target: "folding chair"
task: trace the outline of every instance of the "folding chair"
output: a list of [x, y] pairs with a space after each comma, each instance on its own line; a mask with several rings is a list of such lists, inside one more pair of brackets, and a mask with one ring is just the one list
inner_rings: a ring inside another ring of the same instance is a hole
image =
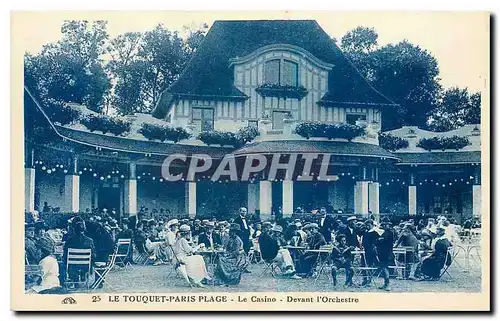
[[131, 265], [130, 261], [128, 260], [130, 255], [131, 247], [131, 239], [118, 239], [117, 244], [115, 251], [111, 256], [109, 257], [114, 256], [114, 265], [120, 266], [124, 268], [125, 269]]
[[458, 260], [454, 259], [456, 258], [456, 255], [454, 247], [449, 247], [447, 253], [445, 261], [445, 264], [441, 271], [440, 276], [439, 274], [439, 279], [441, 279], [444, 274], [447, 274], [451, 279], [452, 277], [450, 273], [449, 274], [449, 269], [452, 264]]
[[[66, 275], [65, 286], [66, 290], [69, 290], [68, 285], [77, 285], [84, 284], [86, 287], [88, 293], [89, 289], [89, 283], [91, 267], [91, 249], [78, 249], [68, 248], [68, 251], [66, 265]], [[76, 268], [78, 281], [70, 280], [70, 274], [71, 268]], [[84, 280], [81, 279], [82, 275], [83, 271]]]
[[148, 264], [149, 263], [153, 263], [151, 259], [148, 257], [150, 257], [150, 253], [146, 250], [145, 245], [146, 244], [137, 245], [136, 243], [135, 247], [138, 253], [137, 257], [133, 260], [137, 263], [143, 265], [143, 266]]
[[376, 267], [372, 267], [367, 265], [366, 258], [364, 250], [356, 250], [351, 252], [355, 256], [353, 262], [353, 276], [352, 280], [354, 285], [361, 286], [364, 279], [368, 279], [370, 283], [374, 283], [378, 286], [374, 280], [380, 276], [380, 269]]
[[260, 276], [258, 277], [263, 277], [266, 273], [270, 272], [271, 275], [274, 279], [281, 271], [281, 270], [278, 265], [274, 260], [263, 260], [265, 265], [265, 266]]
[[[402, 248], [397, 248], [399, 249], [394, 249], [393, 252], [395, 258], [394, 260], [395, 264], [393, 265], [388, 265], [389, 271], [393, 270], [393, 273], [390, 273], [389, 277], [400, 277], [401, 279], [405, 279], [406, 272], [407, 258], [407, 253], [406, 249]], [[403, 258], [403, 263], [398, 260], [399, 256]]]
[[109, 282], [107, 282], [106, 278], [107, 274], [111, 271], [116, 262], [117, 255], [116, 254], [112, 254], [109, 261], [103, 265], [98, 263], [104, 263], [102, 262], [96, 262], [94, 267], [94, 271], [96, 275], [96, 279], [92, 285], [90, 289], [94, 290], [104, 283], [110, 287], [112, 291], [114, 289], [113, 288]]
[[169, 262], [172, 268], [166, 277], [170, 277], [175, 270], [176, 275], [182, 277], [192, 288], [192, 285], [187, 274], [187, 272], [184, 264], [179, 261], [171, 245], [167, 245], [170, 249], [172, 252], [172, 258]]
[[35, 284], [37, 279], [42, 277], [43, 275], [41, 266], [37, 264], [29, 264], [29, 262], [27, 256], [25, 256], [25, 285], [28, 285]]

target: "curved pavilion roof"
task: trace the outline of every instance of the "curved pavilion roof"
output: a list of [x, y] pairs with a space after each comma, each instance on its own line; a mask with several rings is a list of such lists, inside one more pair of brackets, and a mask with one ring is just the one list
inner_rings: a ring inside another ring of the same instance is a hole
[[398, 157], [382, 148], [376, 145], [363, 143], [351, 142], [329, 141], [301, 140], [281, 140], [277, 141], [266, 141], [249, 144], [232, 153], [236, 156], [241, 156], [253, 154], [288, 153], [300, 153], [298, 154], [311, 153], [330, 154], [338, 156], [350, 156], [398, 160]]

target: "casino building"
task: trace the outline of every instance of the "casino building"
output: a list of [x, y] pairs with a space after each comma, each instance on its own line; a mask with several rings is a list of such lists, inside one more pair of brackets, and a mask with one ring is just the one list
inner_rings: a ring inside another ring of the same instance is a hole
[[[25, 115], [38, 115], [46, 129], [51, 132], [49, 140], [32, 140], [37, 132], [27, 129], [25, 141], [25, 211], [42, 210], [45, 202], [61, 212], [83, 212], [94, 207], [114, 209], [122, 216], [136, 215], [140, 208], [165, 209], [173, 214], [194, 216], [231, 215], [241, 206], [247, 206], [250, 213], [259, 213], [262, 219], [278, 212], [287, 217], [298, 207], [308, 210], [328, 204], [330, 211], [360, 214], [425, 215], [448, 214], [460, 220], [480, 214], [481, 191], [480, 170], [480, 125], [470, 125], [450, 132], [440, 133], [428, 132], [415, 127], [403, 127], [384, 134], [408, 143], [390, 152], [378, 144], [382, 117], [398, 105], [369, 85], [317, 22], [309, 20], [289, 21], [215, 21], [205, 40], [178, 79], [163, 94], [152, 114], [138, 114], [126, 116], [131, 125], [126, 134], [116, 135], [98, 129], [91, 132], [79, 122], [63, 126], [52, 119], [47, 109], [30, 89], [25, 87]], [[300, 180], [302, 161], [297, 159], [296, 171], [290, 177], [281, 173], [272, 181], [266, 178], [267, 169], [247, 182], [223, 180], [212, 182], [206, 174], [197, 175], [192, 180], [168, 181], [161, 174], [161, 166], [167, 155], [184, 154], [187, 162], [176, 164], [177, 171], [185, 171], [192, 155], [201, 154], [209, 155], [217, 163], [227, 154], [233, 154], [239, 164], [250, 155], [271, 155], [279, 153], [285, 163], [294, 155], [330, 154], [329, 180], [317, 176], [311, 181]], [[239, 146], [221, 141], [208, 145], [197, 136], [204, 132], [234, 133], [243, 128], [255, 128], [259, 134], [250, 141]], [[148, 139], [140, 132], [144, 124], [184, 127], [192, 137], [178, 141]], [[460, 137], [468, 143], [452, 149], [422, 148], [421, 140], [438, 139]], [[337, 131], [323, 137], [305, 124], [336, 124], [337, 128], [355, 131], [361, 128], [363, 132], [347, 137]], [[81, 105], [69, 104], [85, 116], [94, 113]]]

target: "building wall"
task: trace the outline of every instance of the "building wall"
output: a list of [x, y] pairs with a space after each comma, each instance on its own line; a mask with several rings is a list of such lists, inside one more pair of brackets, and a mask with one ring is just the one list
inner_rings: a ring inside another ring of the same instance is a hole
[[137, 185], [137, 198], [138, 210], [143, 206], [148, 208], [150, 213], [152, 209], [157, 209], [158, 211], [162, 208], [170, 210], [172, 214], [185, 214], [185, 186], [184, 182], [166, 183], [143, 182], [139, 181]]
[[[191, 121], [191, 108], [196, 107], [214, 108], [215, 130], [234, 131], [247, 125], [249, 121], [255, 121], [266, 115], [272, 118], [273, 111], [289, 111], [296, 121], [345, 122], [347, 113], [366, 114], [368, 124], [375, 122], [380, 124], [381, 116], [379, 110], [374, 108], [346, 108], [338, 106], [320, 106], [316, 103], [328, 92], [328, 76], [329, 68], [310, 59], [305, 55], [286, 49], [277, 49], [273, 51], [257, 54], [251, 59], [234, 65], [234, 76], [235, 86], [248, 96], [247, 100], [240, 102], [205, 100], [193, 100], [183, 99], [175, 102], [166, 118], [171, 120], [174, 125], [185, 126]], [[273, 59], [286, 59], [298, 63], [298, 85], [305, 87], [309, 92], [303, 99], [268, 97], [263, 97], [257, 93], [255, 89], [264, 84], [264, 70], [266, 61]]]
[[43, 209], [44, 202], [47, 202], [50, 207], [55, 208], [59, 207], [62, 211], [64, 207], [64, 175], [58, 174], [47, 174], [38, 170], [35, 175], [35, 203], [40, 211]]

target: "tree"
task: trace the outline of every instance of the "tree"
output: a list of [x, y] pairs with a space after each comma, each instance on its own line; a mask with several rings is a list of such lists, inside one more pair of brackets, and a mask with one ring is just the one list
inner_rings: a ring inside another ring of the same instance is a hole
[[461, 89], [457, 87], [453, 87], [443, 92], [442, 98], [440, 100], [437, 108], [433, 110], [429, 118], [428, 124], [428, 128], [435, 131], [447, 131], [452, 130], [467, 124], [480, 124], [481, 100], [480, 93], [469, 93], [468, 88]]
[[371, 85], [387, 97], [399, 105], [399, 107], [386, 111], [382, 120], [382, 129], [387, 130], [407, 125], [425, 126], [430, 111], [434, 109], [437, 105], [441, 89], [439, 82], [439, 70], [437, 60], [427, 51], [405, 40], [395, 44], [390, 44], [378, 48], [377, 41], [378, 35], [373, 28], [359, 27], [349, 32], [342, 38], [341, 46], [347, 56]]
[[137, 32], [123, 34], [111, 40], [108, 49], [112, 58], [108, 65], [108, 69], [115, 80], [112, 103], [119, 114], [130, 114], [136, 112], [149, 112], [157, 103], [162, 92], [176, 80], [190, 58], [203, 41], [208, 26], [204, 24], [200, 29], [186, 29], [188, 33], [185, 40], [176, 32], [171, 32], [160, 24], [152, 30], [141, 33]]
[[94, 111], [100, 111], [105, 97], [111, 88], [110, 80], [103, 67], [102, 57], [105, 51], [105, 44], [108, 37], [105, 21], [96, 21], [91, 24], [87, 21], [65, 21], [61, 27], [62, 39], [58, 42], [45, 45], [39, 54], [35, 55], [25, 53], [25, 83], [43, 100], [50, 98], [58, 101], [73, 102], [85, 105]]

